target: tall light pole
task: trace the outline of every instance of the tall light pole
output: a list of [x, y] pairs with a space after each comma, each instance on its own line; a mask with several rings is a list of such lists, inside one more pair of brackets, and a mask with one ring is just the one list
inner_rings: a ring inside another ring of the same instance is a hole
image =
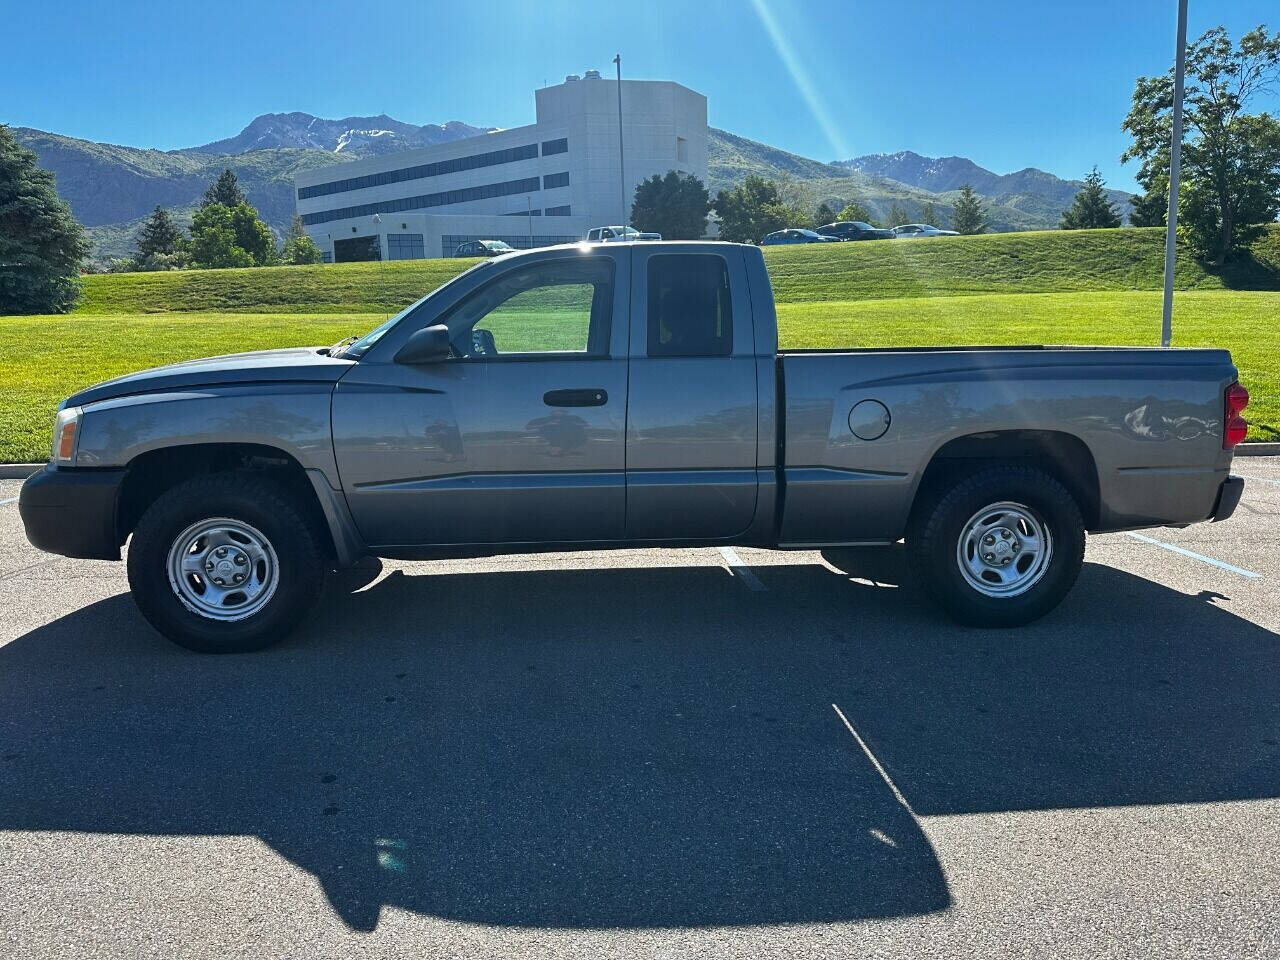
[[1176, 232], [1180, 174], [1180, 151], [1183, 134], [1183, 108], [1187, 19], [1187, 0], [1178, 0], [1177, 41], [1171, 143], [1170, 168], [1167, 222], [1162, 323], [1162, 346], [1170, 347], [1172, 337], [1172, 313], [1174, 278], [1176, 266]]
[[626, 237], [626, 229], [629, 225], [629, 213], [626, 198], [626, 189], [625, 166], [623, 147], [623, 124], [621, 74], [621, 62], [620, 53], [615, 55], [613, 61], [617, 69], [619, 138], [620, 180], [620, 193], [622, 205], [622, 222], [624, 237]]

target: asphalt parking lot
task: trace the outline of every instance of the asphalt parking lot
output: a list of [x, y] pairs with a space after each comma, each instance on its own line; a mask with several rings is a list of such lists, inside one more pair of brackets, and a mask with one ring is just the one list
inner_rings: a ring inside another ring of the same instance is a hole
[[[14, 502], [0, 502], [0, 953], [4, 956], [445, 956], [1276, 957], [1280, 946], [1280, 458], [1239, 458], [1235, 472], [1251, 478], [1236, 516], [1224, 524], [1091, 538], [1081, 581], [1060, 609], [1028, 629], [987, 632], [956, 627], [927, 607], [904, 576], [901, 552], [637, 551], [365, 566], [336, 580], [320, 611], [297, 636], [265, 653], [220, 659], [189, 654], [152, 633], [129, 600], [122, 565], [51, 558], [27, 546]], [[4, 481], [0, 501], [18, 496], [18, 482]]]

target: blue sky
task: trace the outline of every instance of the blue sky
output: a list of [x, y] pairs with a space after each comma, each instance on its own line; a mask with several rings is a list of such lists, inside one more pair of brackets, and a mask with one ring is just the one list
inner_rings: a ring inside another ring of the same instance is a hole
[[[481, 2], [275, 2], [163, 3], [0, 0], [0, 19], [8, 36], [0, 66], [0, 121], [96, 140], [167, 149], [195, 145], [234, 134], [259, 113], [298, 110], [329, 117], [385, 113], [417, 124], [457, 119], [480, 125], [514, 126], [533, 121], [533, 88], [594, 66], [605, 72], [619, 51], [628, 77], [677, 80], [707, 95], [711, 124], [817, 159], [910, 149], [928, 155], [959, 154], [1002, 173], [1033, 165], [1070, 178], [1082, 176], [1095, 162], [1115, 187], [1132, 188], [1133, 167], [1118, 164], [1127, 139], [1120, 128], [1137, 75], [1167, 69], [1173, 46], [1175, 1], [915, 0], [640, 0], [626, 4], [606, 0], [485, 0]], [[1271, 16], [1280, 29], [1280, 10], [1273, 0], [1190, 1], [1190, 35], [1223, 22], [1235, 36]]]

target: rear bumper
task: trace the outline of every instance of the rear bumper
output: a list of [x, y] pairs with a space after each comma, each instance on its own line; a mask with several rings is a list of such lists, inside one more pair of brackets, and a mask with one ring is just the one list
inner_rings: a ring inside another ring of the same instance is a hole
[[27, 537], [31, 544], [41, 550], [74, 558], [119, 560], [120, 554], [116, 526], [118, 493], [125, 474], [125, 470], [92, 470], [58, 469], [48, 466], [25, 481], [20, 494], [19, 509]]
[[1233, 514], [1241, 498], [1244, 488], [1244, 478], [1232, 476], [1223, 481], [1220, 487], [1215, 505], [1210, 519], [1215, 522], [1225, 520]]

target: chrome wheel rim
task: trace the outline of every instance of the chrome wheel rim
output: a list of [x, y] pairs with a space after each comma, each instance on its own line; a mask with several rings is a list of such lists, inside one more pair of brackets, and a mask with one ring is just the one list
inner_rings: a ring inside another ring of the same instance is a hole
[[971, 587], [985, 596], [1005, 598], [1025, 593], [1043, 578], [1051, 562], [1053, 543], [1048, 526], [1036, 511], [1021, 503], [1002, 501], [990, 505], [976, 512], [963, 526], [957, 544], [957, 560], [961, 574]]
[[176, 596], [191, 611], [208, 619], [226, 622], [241, 620], [258, 612], [271, 600], [279, 582], [279, 561], [271, 543], [259, 530], [242, 521], [226, 518], [210, 518], [191, 525], [176, 537], [168, 553], [167, 570], [170, 584]]

